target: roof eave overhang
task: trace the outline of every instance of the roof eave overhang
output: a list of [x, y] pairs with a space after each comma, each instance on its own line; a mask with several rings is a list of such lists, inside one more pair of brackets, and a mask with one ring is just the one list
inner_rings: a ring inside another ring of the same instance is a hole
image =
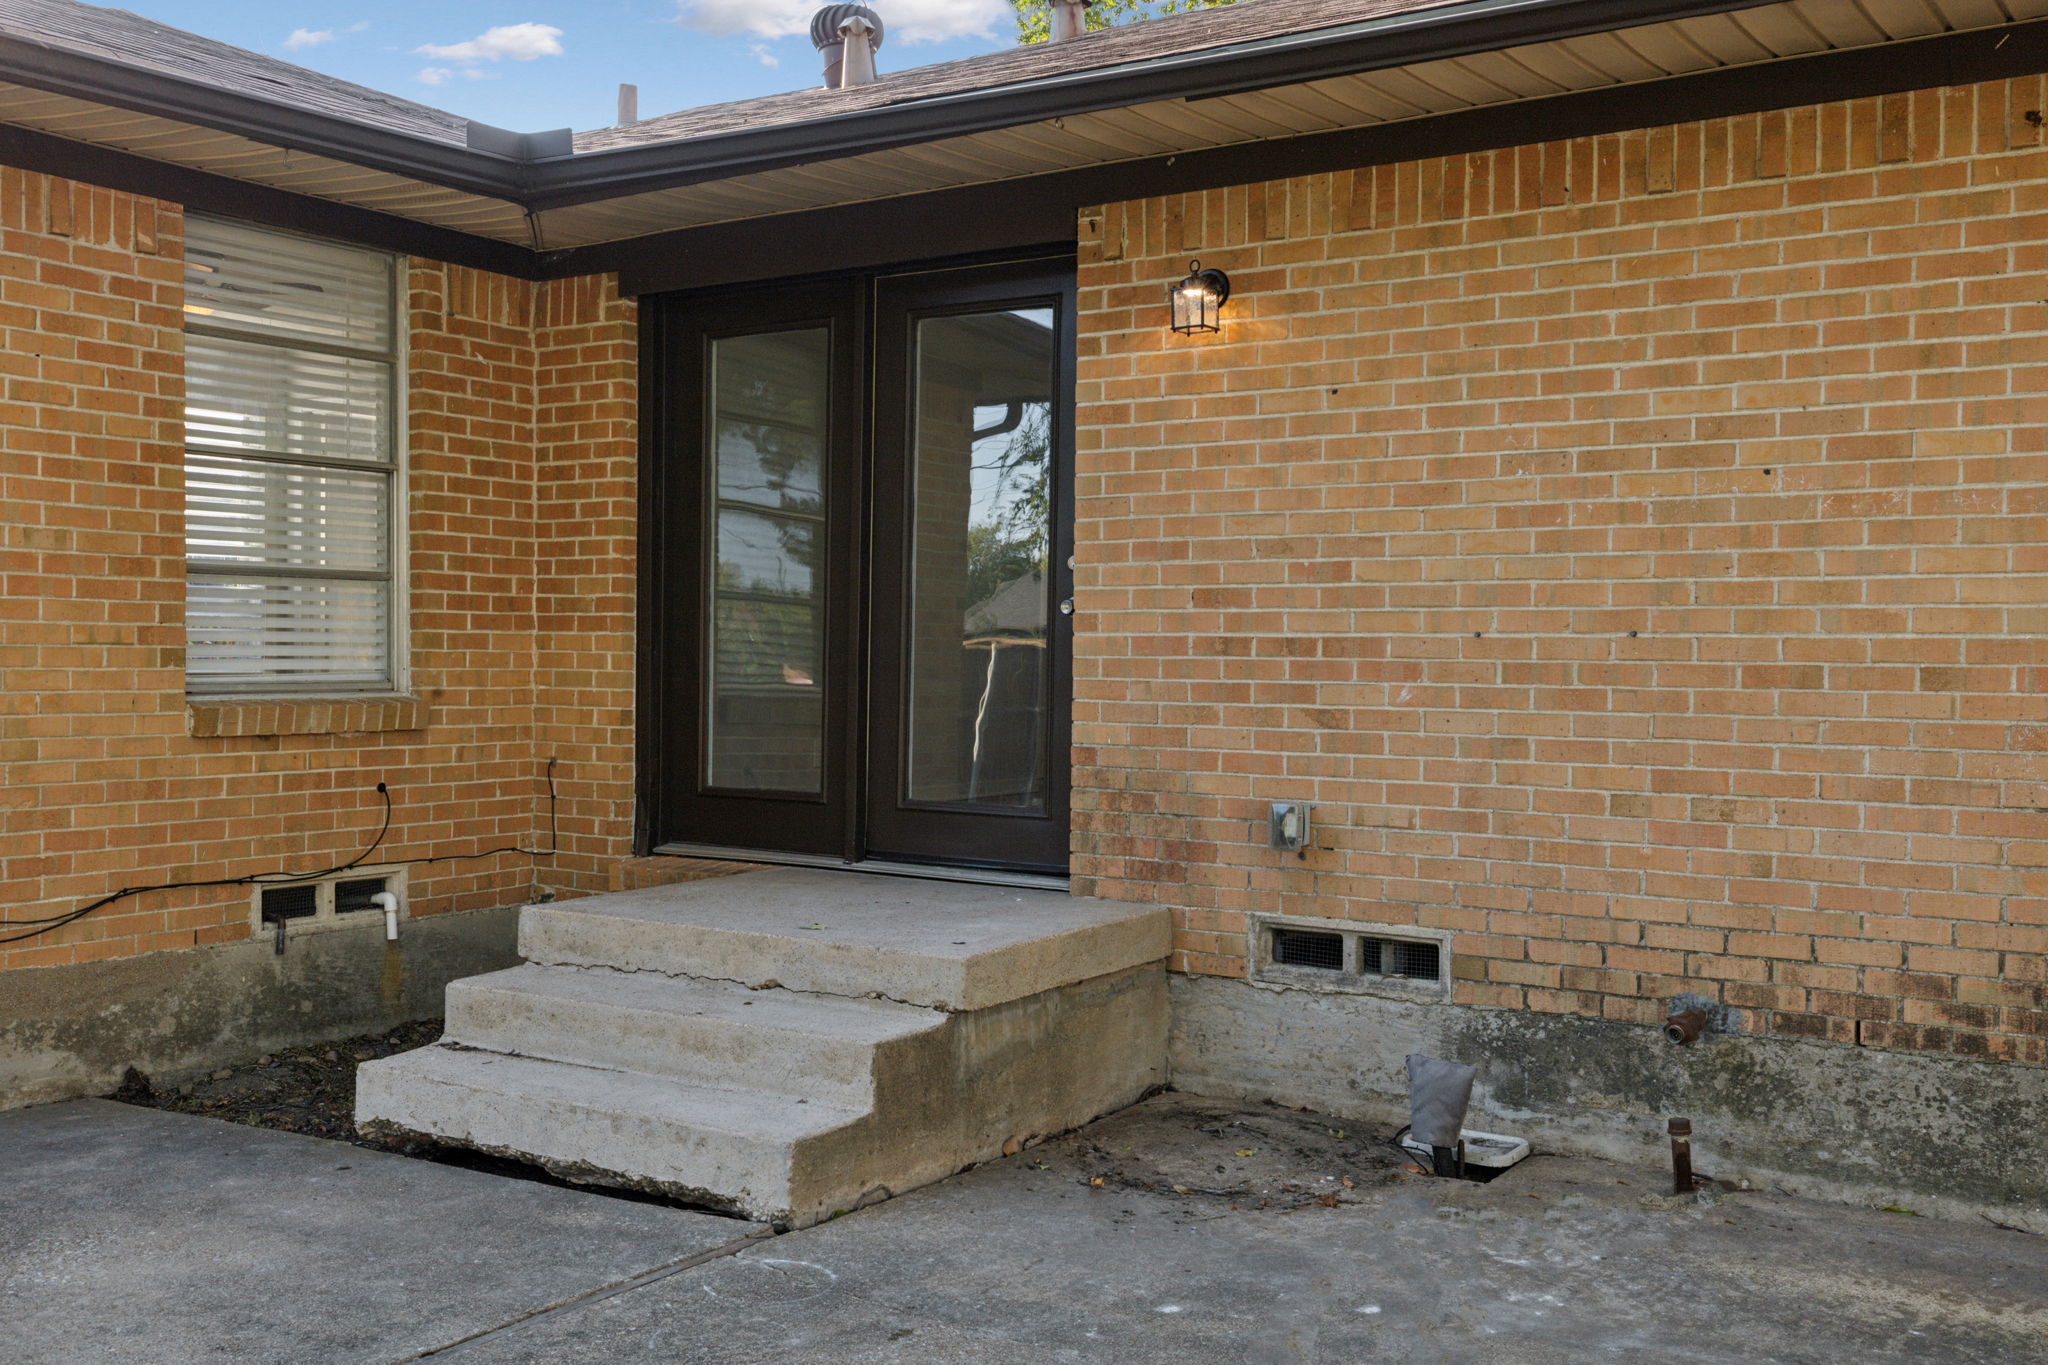
[[528, 161], [347, 119], [302, 107], [33, 42], [9, 34], [0, 38], [0, 81], [243, 136], [273, 146], [307, 152], [473, 194], [518, 202], [524, 191]]
[[1612, 30], [1752, 8], [1769, 0], [1474, 0], [1468, 3], [953, 94], [929, 97], [798, 122], [570, 156], [530, 159], [443, 142], [16, 38], [0, 39], [0, 80], [248, 137], [540, 211], [848, 157], [1153, 100], [1202, 97], [1283, 85]]
[[1469, 3], [1252, 41], [796, 122], [535, 162], [525, 203], [532, 209], [546, 209], [717, 180], [731, 176], [856, 156], [898, 147], [1156, 100], [1210, 97], [1650, 24], [1753, 8], [1770, 0], [1475, 0]]

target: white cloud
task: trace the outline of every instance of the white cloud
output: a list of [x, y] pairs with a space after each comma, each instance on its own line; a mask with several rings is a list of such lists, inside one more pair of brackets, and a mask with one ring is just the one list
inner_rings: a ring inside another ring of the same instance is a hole
[[370, 21], [359, 21], [342, 31], [352, 34], [367, 31], [371, 26]]
[[772, 52], [766, 43], [757, 42], [749, 45], [748, 50], [762, 65], [772, 68], [777, 68], [780, 64], [779, 58]]
[[532, 23], [491, 27], [476, 38], [449, 45], [424, 45], [415, 49], [416, 53], [440, 60], [467, 63], [502, 60], [531, 61], [543, 56], [563, 56], [564, 50], [559, 40], [564, 31], [554, 26]]
[[438, 86], [444, 84], [454, 76], [454, 71], [448, 68], [429, 67], [423, 69], [417, 73], [415, 78], [418, 82], [431, 86]]
[[[886, 39], [915, 44], [972, 36], [992, 36], [1014, 25], [1015, 14], [1007, 0], [888, 0], [876, 7], [883, 17]], [[810, 22], [818, 7], [816, 0], [678, 0], [677, 23], [721, 36], [749, 34], [765, 39], [808, 34]]]
[[332, 41], [335, 37], [334, 30], [309, 30], [302, 27], [294, 30], [283, 42], [282, 46], [288, 50], [299, 50]]

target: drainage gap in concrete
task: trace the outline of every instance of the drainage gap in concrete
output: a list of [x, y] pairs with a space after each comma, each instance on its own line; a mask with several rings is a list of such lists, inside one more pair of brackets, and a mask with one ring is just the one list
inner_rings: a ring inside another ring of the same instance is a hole
[[132, 1066], [109, 1099], [140, 1106], [213, 1118], [343, 1142], [360, 1147], [616, 1199], [735, 1218], [729, 1211], [695, 1205], [663, 1195], [564, 1180], [536, 1165], [420, 1140], [389, 1140], [359, 1135], [354, 1126], [356, 1067], [363, 1062], [433, 1044], [442, 1034], [442, 1021], [435, 1019], [403, 1025], [389, 1032], [277, 1051], [240, 1066], [219, 1069], [195, 1079], [160, 1086]]

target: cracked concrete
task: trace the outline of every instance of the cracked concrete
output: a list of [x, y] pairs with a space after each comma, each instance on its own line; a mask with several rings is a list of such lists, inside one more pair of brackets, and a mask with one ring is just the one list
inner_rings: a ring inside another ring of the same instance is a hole
[[673, 1365], [736, 1365], [773, 1359], [853, 1365], [1013, 1362], [1310, 1362], [1314, 1365], [1551, 1365], [1682, 1360], [1692, 1365], [2035, 1365], [2048, 1360], [2048, 1240], [1985, 1227], [1830, 1206], [1769, 1194], [1712, 1193], [1706, 1202], [1670, 1200], [1665, 1170], [1540, 1156], [1487, 1186], [1406, 1175], [1383, 1130], [1275, 1107], [1161, 1096], [1081, 1131], [867, 1211], [765, 1243], [583, 1311], [549, 1315], [462, 1352], [463, 1365], [533, 1365], [570, 1359]]
[[624, 976], [650, 975], [672, 980], [738, 987], [751, 991], [782, 990], [794, 995], [833, 1000], [871, 1000], [918, 1009], [935, 1009], [942, 1013], [956, 1012], [946, 1007], [923, 1005], [875, 989], [856, 996], [823, 989], [795, 989], [772, 977], [753, 980], [712, 975], [670, 967], [644, 965], [619, 967], [588, 961], [560, 961], [542, 957], [528, 959], [533, 965], [589, 973], [611, 973]]
[[88, 1101], [0, 1116], [11, 1179], [0, 1187], [0, 1361], [7, 1365], [182, 1365], [199, 1361], [553, 1365], [569, 1359], [643, 1365], [1076, 1363], [1305, 1362], [1315, 1365], [1566, 1365], [1682, 1361], [1690, 1365], [2040, 1365], [2048, 1360], [2048, 1238], [1762, 1193], [1713, 1192], [1705, 1202], [1670, 1199], [1662, 1168], [1539, 1155], [1488, 1186], [1407, 1175], [1384, 1130], [1313, 1112], [1168, 1095], [939, 1184], [772, 1240], [745, 1224], [409, 1161], [328, 1142]]
[[0, 1113], [0, 1149], [8, 1177], [0, 1183], [0, 1365], [187, 1365], [191, 1362], [276, 1362], [363, 1365], [407, 1359], [631, 1277], [731, 1244], [754, 1229], [748, 1223], [497, 1177], [315, 1138], [96, 1099]]
[[520, 919], [519, 952], [527, 962], [656, 971], [749, 985], [773, 979], [785, 990], [889, 1001], [955, 1012], [982, 1010], [1082, 980], [1165, 959], [1170, 946], [1170, 918], [1164, 909], [1038, 890], [903, 878], [857, 877], [805, 868], [776, 868], [709, 881], [645, 889], [526, 907]]

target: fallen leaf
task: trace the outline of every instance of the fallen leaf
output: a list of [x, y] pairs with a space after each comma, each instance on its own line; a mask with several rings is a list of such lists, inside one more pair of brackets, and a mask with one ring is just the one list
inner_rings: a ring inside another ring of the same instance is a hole
[[1318, 1196], [1318, 1203], [1328, 1208], [1334, 1208], [1338, 1206], [1338, 1196], [1333, 1193]]
[[1408, 1163], [1402, 1168], [1406, 1173], [1416, 1175], [1425, 1175], [1430, 1174], [1425, 1169], [1414, 1163]]
[[1256, 1149], [1250, 1148], [1241, 1148], [1235, 1150], [1235, 1155], [1240, 1158], [1253, 1156]]
[[1344, 1187], [1348, 1189], [1355, 1188], [1354, 1182], [1350, 1177], [1346, 1176], [1341, 1178], [1341, 1182]]
[[1090, 1177], [1088, 1183], [1091, 1188], [1101, 1189], [1105, 1187], [1105, 1179], [1100, 1176]]
[[1171, 1188], [1175, 1194], [1185, 1195], [1190, 1193], [1189, 1187], [1182, 1185], [1176, 1185]]
[[828, 926], [822, 923], [814, 923], [800, 927], [806, 930], [825, 930]]
[[1341, 1139], [1345, 1137], [1345, 1132], [1341, 1129], [1330, 1129], [1331, 1136]]

